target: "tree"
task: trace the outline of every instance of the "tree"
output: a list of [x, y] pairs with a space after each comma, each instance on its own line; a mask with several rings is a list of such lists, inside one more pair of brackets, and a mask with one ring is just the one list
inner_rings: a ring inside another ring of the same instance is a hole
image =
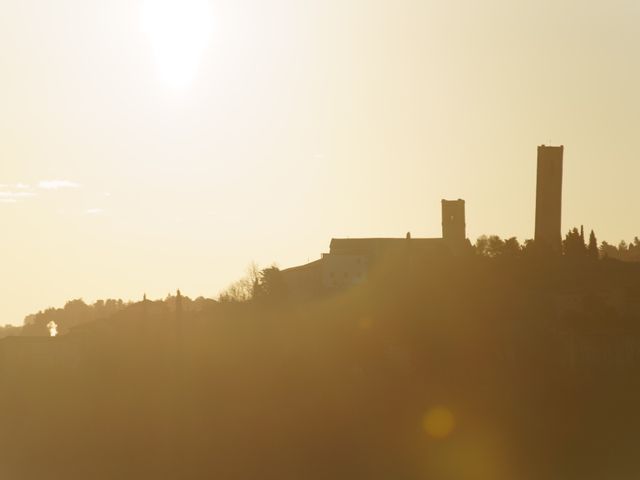
[[629, 253], [629, 257], [631, 261], [633, 261], [640, 262], [640, 239], [636, 236], [631, 244], [630, 244], [628, 249]]
[[599, 257], [599, 253], [597, 240], [595, 234], [593, 230], [591, 230], [589, 238], [588, 252], [588, 256], [593, 259], [598, 259]]
[[286, 285], [281, 271], [275, 266], [271, 266], [260, 271], [258, 281], [254, 284], [253, 295], [253, 299], [268, 301], [272, 303], [282, 301], [286, 295]]
[[583, 235], [577, 228], [574, 228], [568, 232], [563, 243], [563, 251], [565, 256], [573, 258], [585, 258], [587, 251]]
[[617, 258], [618, 254], [618, 252], [615, 246], [611, 245], [608, 242], [604, 241], [601, 243], [600, 250], [600, 256], [603, 258]]
[[494, 258], [502, 255], [504, 248], [504, 242], [498, 235], [493, 235], [488, 238], [488, 245], [487, 252], [489, 257]]
[[487, 255], [488, 243], [488, 238], [486, 235], [482, 235], [477, 239], [474, 248], [475, 246], [475, 251], [477, 255], [484, 256], [489, 256]]
[[625, 257], [628, 250], [628, 248], [627, 243], [623, 240], [621, 240], [618, 246], [618, 250], [621, 257]]
[[502, 253], [500, 254], [511, 257], [516, 257], [522, 252], [522, 248], [516, 237], [512, 237], [504, 241], [502, 248]]
[[245, 275], [245, 276], [233, 283], [222, 292], [219, 295], [218, 300], [222, 302], [243, 302], [251, 300], [253, 298], [255, 287], [259, 283], [260, 275], [260, 271], [256, 263], [252, 262], [249, 266]]
[[516, 237], [512, 237], [503, 241], [499, 236], [495, 235], [488, 236], [484, 235], [477, 239], [475, 246], [476, 253], [481, 256], [492, 258], [502, 257], [503, 256], [514, 257], [518, 256], [522, 253], [523, 249]]
[[521, 247], [521, 251], [524, 256], [530, 256], [535, 254], [536, 244], [535, 246], [535, 241], [532, 239], [525, 239]]

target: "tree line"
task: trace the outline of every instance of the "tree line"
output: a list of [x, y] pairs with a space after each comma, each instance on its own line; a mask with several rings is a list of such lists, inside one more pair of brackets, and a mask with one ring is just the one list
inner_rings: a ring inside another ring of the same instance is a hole
[[[629, 262], [640, 262], [640, 239], [636, 236], [631, 242], [621, 241], [616, 245], [603, 241], [599, 244], [595, 233], [592, 229], [587, 238], [583, 226], [579, 228], [575, 227], [569, 230], [562, 241], [562, 255], [569, 258], [582, 259], [612, 259]], [[518, 257], [532, 255], [538, 252], [534, 239], [527, 239], [522, 243], [515, 237], [503, 239], [496, 235], [482, 235], [476, 241], [473, 247], [476, 254], [487, 258], [512, 257]]]

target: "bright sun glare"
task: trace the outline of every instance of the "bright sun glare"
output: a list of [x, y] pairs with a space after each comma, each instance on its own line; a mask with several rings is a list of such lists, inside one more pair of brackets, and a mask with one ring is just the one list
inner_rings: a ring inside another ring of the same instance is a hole
[[163, 81], [175, 88], [184, 88], [189, 86], [195, 77], [203, 55], [209, 43], [213, 28], [213, 22], [211, 9], [207, 0], [144, 0], [142, 6], [142, 28], [149, 38], [152, 46], [158, 69]]

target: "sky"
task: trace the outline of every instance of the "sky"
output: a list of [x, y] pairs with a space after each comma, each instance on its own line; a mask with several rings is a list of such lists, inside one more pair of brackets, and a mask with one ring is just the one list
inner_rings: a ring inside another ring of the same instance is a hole
[[602, 240], [614, 242], [640, 235], [638, 204], [640, 101], [640, 5], [637, 1], [551, 0], [522, 1], [506, 0], [130, 0], [3, 0], [0, 21], [0, 267], [0, 324], [20, 324], [26, 315], [74, 299], [163, 297], [179, 288], [187, 295], [213, 297], [244, 273], [249, 263], [289, 267], [319, 258], [333, 236], [440, 236], [440, 200], [463, 198], [467, 201], [467, 234], [472, 240], [483, 233], [532, 238], [534, 226], [536, 146], [565, 145], [563, 231], [582, 223]]

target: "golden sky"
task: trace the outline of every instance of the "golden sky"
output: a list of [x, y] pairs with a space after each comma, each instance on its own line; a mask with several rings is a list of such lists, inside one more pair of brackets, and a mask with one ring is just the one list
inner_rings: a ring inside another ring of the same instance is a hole
[[3, 0], [0, 18], [0, 203], [2, 262], [0, 323], [20, 323], [26, 314], [73, 299], [161, 297], [180, 287], [188, 296], [212, 296], [242, 273], [250, 261], [287, 267], [317, 258], [335, 236], [440, 236], [440, 198], [466, 198], [469, 238], [488, 233], [525, 238], [533, 237], [536, 145], [565, 144], [564, 230], [583, 223], [603, 240], [616, 241], [640, 235], [637, 207], [640, 110], [640, 5], [637, 1], [549, 0], [523, 1], [311, 0]]

